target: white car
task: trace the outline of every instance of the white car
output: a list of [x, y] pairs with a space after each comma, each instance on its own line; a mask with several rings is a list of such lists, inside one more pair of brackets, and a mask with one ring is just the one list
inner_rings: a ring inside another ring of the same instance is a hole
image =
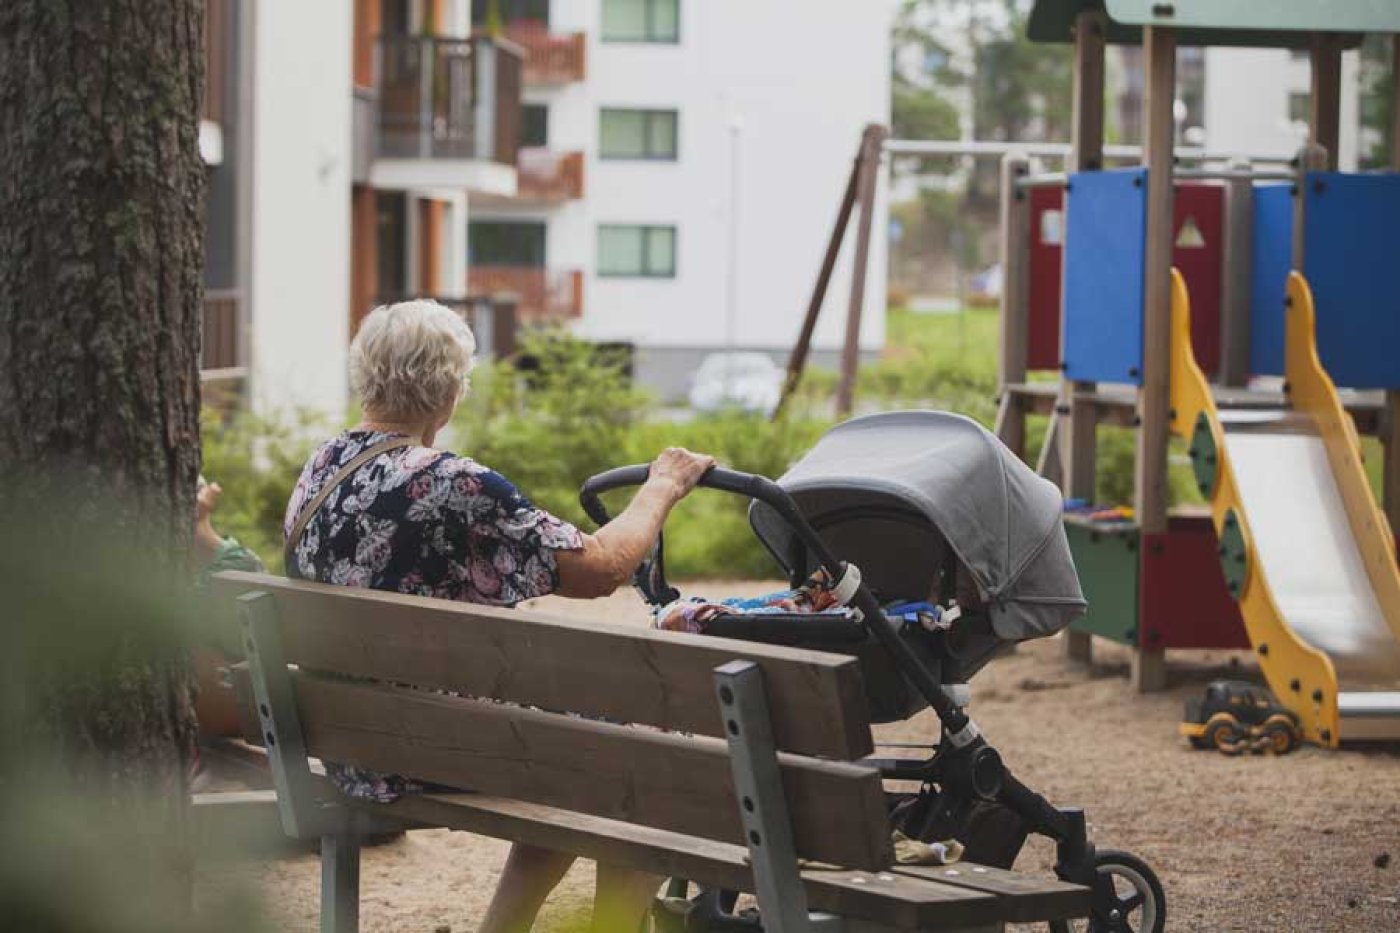
[[768, 355], [758, 352], [711, 353], [704, 359], [692, 378], [692, 385], [689, 395], [690, 405], [697, 411], [712, 412], [727, 408], [736, 408], [751, 413], [770, 414], [778, 404], [785, 373]]

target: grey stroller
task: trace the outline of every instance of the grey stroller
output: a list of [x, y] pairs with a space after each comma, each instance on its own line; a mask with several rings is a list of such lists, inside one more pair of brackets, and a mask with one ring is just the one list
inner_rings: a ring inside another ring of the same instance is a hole
[[[915, 840], [961, 840], [969, 861], [1009, 868], [1031, 832], [1056, 840], [1058, 877], [1094, 887], [1095, 895], [1089, 930], [1158, 933], [1165, 923], [1165, 895], [1151, 867], [1131, 854], [1097, 849], [1089, 842], [1083, 810], [1057, 808], [1015, 778], [966, 712], [969, 678], [1016, 642], [1053, 635], [1085, 611], [1085, 604], [1063, 530], [1061, 494], [977, 423], [960, 415], [931, 411], [904, 411], [853, 419], [832, 429], [779, 480], [714, 468], [699, 485], [749, 497], [751, 526], [795, 587], [818, 575], [846, 608], [841, 613], [762, 615], [720, 613], [706, 622], [706, 634], [844, 653], [861, 659], [872, 722], [899, 722], [931, 705], [941, 724], [941, 735], [924, 758], [870, 758], [886, 779], [919, 783], [918, 793], [887, 793], [892, 826]], [[702, 891], [688, 911], [683, 929], [761, 930], [761, 916], [733, 914], [733, 893]], [[579, 496], [586, 512], [601, 525], [609, 519], [599, 494], [646, 480], [647, 466], [618, 468], [587, 480]], [[637, 573], [636, 586], [653, 606], [666, 606], [680, 596], [665, 580], [663, 541]], [[688, 894], [684, 881], [672, 881], [672, 903]]]

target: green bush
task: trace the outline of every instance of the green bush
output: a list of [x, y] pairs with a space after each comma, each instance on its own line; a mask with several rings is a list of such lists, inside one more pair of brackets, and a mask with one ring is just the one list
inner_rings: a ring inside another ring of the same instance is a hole
[[262, 417], [243, 411], [226, 420], [208, 408], [202, 414], [203, 463], [202, 472], [209, 482], [221, 485], [223, 492], [213, 518], [215, 527], [224, 535], [232, 535], [257, 554], [271, 570], [281, 572], [284, 516], [290, 494], [309, 455], [328, 429], [325, 421], [304, 413], [283, 417]]
[[[474, 377], [474, 392], [460, 406], [452, 427], [455, 449], [506, 475], [539, 506], [591, 529], [577, 501], [578, 488], [587, 477], [619, 465], [648, 462], [667, 446], [680, 446], [714, 455], [725, 467], [772, 476], [780, 475], [830, 424], [803, 413], [801, 403], [778, 423], [733, 411], [676, 422], [658, 417], [652, 400], [632, 387], [619, 364], [600, 357], [588, 343], [557, 334], [528, 337], [522, 349], [540, 365], [527, 374], [503, 364], [484, 366]], [[685, 500], [674, 512], [667, 526], [667, 568], [677, 576], [748, 577], [773, 575], [774, 565], [747, 527], [745, 501], [731, 495], [702, 491]], [[626, 503], [629, 493], [623, 490], [606, 499], [613, 514]]]
[[880, 361], [862, 368], [858, 382], [858, 398], [885, 408], [925, 407], [954, 411], [970, 416], [989, 428], [994, 421], [996, 412], [998, 314], [992, 310], [966, 310], [956, 314], [922, 314], [893, 309], [887, 317], [887, 351]]
[[650, 398], [630, 385], [620, 362], [600, 356], [589, 343], [557, 334], [527, 336], [521, 347], [524, 354], [539, 363], [530, 373], [521, 373], [509, 364], [487, 364], [473, 375], [473, 391], [459, 406], [452, 425], [452, 448], [508, 476], [534, 503], [576, 523], [584, 519], [576, 498], [580, 483], [591, 475], [628, 462], [634, 433], [654, 410]]

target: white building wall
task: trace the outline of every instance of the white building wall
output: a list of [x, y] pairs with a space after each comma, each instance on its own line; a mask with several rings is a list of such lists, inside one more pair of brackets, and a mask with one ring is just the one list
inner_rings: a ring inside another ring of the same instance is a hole
[[[843, 0], [682, 0], [679, 45], [601, 42], [598, 3], [591, 4], [596, 20], [585, 25], [589, 35], [588, 112], [582, 126], [557, 111], [562, 131], [581, 132], [590, 156], [588, 166], [587, 290], [582, 333], [599, 339], [630, 340], [649, 347], [722, 347], [787, 349], [795, 338], [864, 124], [889, 121], [889, 32], [894, 8], [884, 0], [862, 4], [858, 11]], [[612, 279], [591, 274], [597, 225], [605, 223], [674, 224], [678, 229], [677, 276], [672, 280]], [[673, 162], [600, 161], [596, 158], [598, 109], [608, 105], [679, 110], [679, 161]], [[875, 218], [861, 346], [873, 350], [883, 345], [886, 223], [883, 198]], [[848, 242], [814, 341], [817, 349], [841, 345], [852, 246]], [[731, 250], [731, 126], [738, 120], [738, 250]], [[726, 327], [727, 276], [738, 274], [736, 321], [732, 335]], [[737, 270], [730, 270], [730, 256], [737, 251]]]
[[257, 4], [256, 19], [252, 216], [251, 221], [251, 400], [256, 410], [267, 412], [313, 409], [340, 419], [346, 407], [350, 245], [352, 9], [344, 0], [280, 0]]
[[[548, 145], [557, 152], [585, 152], [585, 198], [550, 207], [472, 207], [472, 219], [545, 220], [547, 262], [552, 269], [583, 269], [585, 294], [578, 332], [589, 339], [631, 342], [641, 349], [643, 374], [662, 374], [663, 391], [674, 391], [704, 353], [730, 346], [786, 354], [796, 338], [864, 125], [888, 122], [890, 42], [894, 0], [870, 0], [855, 6], [844, 0], [680, 0], [680, 43], [609, 43], [601, 41], [602, 0], [553, 0], [550, 27], [555, 33], [584, 32], [587, 37], [587, 79], [557, 88], [526, 88], [525, 101], [549, 105]], [[677, 229], [677, 271], [674, 279], [600, 278], [595, 273], [597, 228], [612, 224], [674, 225]], [[608, 107], [678, 110], [679, 158], [673, 162], [598, 159], [599, 110]], [[884, 340], [887, 217], [882, 176], [874, 221], [860, 346], [867, 353], [877, 352]], [[814, 340], [814, 349], [828, 360], [843, 342], [854, 240], [853, 222]], [[738, 224], [731, 225], [731, 126], [738, 120]], [[727, 315], [730, 271], [738, 277], [733, 328]]]
[[[1205, 147], [1210, 150], [1253, 155], [1291, 156], [1307, 141], [1307, 123], [1290, 120], [1289, 99], [1293, 93], [1308, 94], [1310, 86], [1310, 64], [1307, 56], [1296, 57], [1286, 50], [1215, 47], [1207, 49], [1205, 69]], [[1343, 54], [1338, 164], [1342, 171], [1355, 171], [1358, 159], [1359, 131], [1359, 60], [1356, 51]]]

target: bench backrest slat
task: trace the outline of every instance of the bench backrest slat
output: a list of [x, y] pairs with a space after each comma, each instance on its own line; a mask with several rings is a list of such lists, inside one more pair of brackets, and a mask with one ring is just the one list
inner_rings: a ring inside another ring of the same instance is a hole
[[[405, 774], [425, 781], [532, 802], [721, 841], [744, 844], [726, 744], [718, 739], [673, 734], [408, 688], [347, 681], [295, 670], [292, 679], [308, 753], [323, 759]], [[891, 862], [891, 849], [879, 772], [867, 766], [781, 754], [780, 765], [798, 856], [866, 870], [881, 870]]]
[[232, 611], [237, 595], [259, 589], [276, 597], [283, 652], [288, 662], [311, 669], [574, 712], [712, 736], [723, 736], [723, 724], [714, 696], [714, 668], [734, 659], [752, 660], [761, 664], [777, 747], [795, 753], [849, 761], [871, 753], [872, 743], [860, 667], [854, 659], [819, 652], [599, 623], [581, 623], [532, 613], [291, 580], [270, 575], [227, 572], [214, 577], [215, 603]]

